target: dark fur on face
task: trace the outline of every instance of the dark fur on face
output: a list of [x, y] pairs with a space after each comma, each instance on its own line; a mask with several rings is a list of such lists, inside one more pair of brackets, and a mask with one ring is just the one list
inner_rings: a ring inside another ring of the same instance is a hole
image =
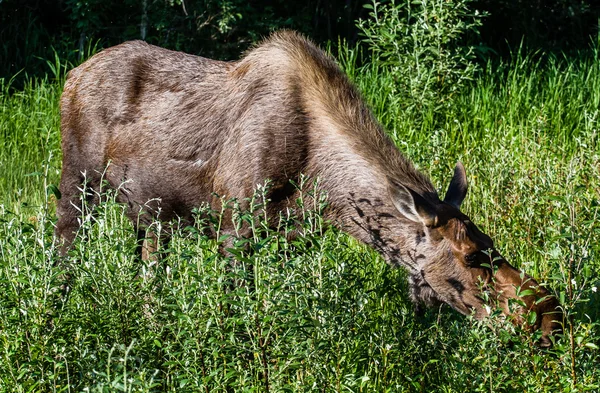
[[[142, 229], [154, 218], [192, 220], [191, 209], [207, 202], [217, 211], [222, 201], [215, 194], [241, 200], [251, 196], [258, 184], [271, 180], [269, 215], [276, 218], [278, 211], [293, 206], [298, 191], [289, 184], [304, 174], [318, 179], [330, 202], [325, 217], [344, 231], [377, 249], [390, 264], [405, 266], [410, 275], [413, 301], [429, 306], [443, 301], [464, 314], [486, 315], [479, 288], [480, 282], [491, 285], [492, 270], [481, 266], [482, 251], [494, 248], [490, 238], [479, 231], [459, 209], [468, 189], [464, 168], [459, 163], [443, 201], [426, 175], [418, 172], [384, 132], [360, 95], [332, 58], [300, 35], [286, 31], [275, 33], [236, 62], [222, 62], [158, 48], [137, 40], [102, 51], [69, 73], [61, 101], [61, 121], [63, 169], [60, 187], [63, 196], [58, 205], [57, 231], [67, 250], [78, 228], [79, 187], [85, 179], [96, 190], [104, 179], [119, 192], [119, 200], [127, 204], [129, 217]], [[501, 274], [495, 274], [495, 296], [501, 300], [516, 296], [515, 286], [531, 285], [537, 292], [524, 302], [528, 309], [537, 310], [536, 300], [548, 293], [532, 280], [524, 282], [518, 271], [503, 260]], [[557, 326], [550, 321], [561, 317], [538, 314], [545, 337]], [[559, 305], [553, 298], [546, 309], [552, 311]]]

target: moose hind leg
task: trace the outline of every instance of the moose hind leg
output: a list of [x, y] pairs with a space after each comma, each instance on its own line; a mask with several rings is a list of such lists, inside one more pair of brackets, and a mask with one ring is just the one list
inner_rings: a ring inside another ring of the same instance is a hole
[[87, 177], [85, 171], [70, 170], [70, 171], [63, 170], [60, 186], [61, 196], [57, 204], [57, 213], [58, 219], [55, 230], [56, 238], [61, 242], [61, 255], [65, 255], [71, 247], [78, 231], [81, 225], [81, 221], [88, 212], [93, 212], [94, 207], [98, 202], [98, 196], [94, 190], [99, 184], [99, 179], [91, 178]]
[[58, 202], [57, 207], [57, 213], [58, 219], [55, 230], [55, 234], [60, 243], [60, 251], [61, 255], [65, 255], [71, 247], [77, 232], [80, 226], [79, 217], [79, 211], [73, 206], [71, 206], [71, 198], [68, 199], [63, 196]]

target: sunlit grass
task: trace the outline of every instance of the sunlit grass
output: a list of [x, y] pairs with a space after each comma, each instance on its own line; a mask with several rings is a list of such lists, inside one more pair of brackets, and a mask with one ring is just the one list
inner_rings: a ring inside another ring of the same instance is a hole
[[[84, 220], [84, 233], [69, 259], [56, 266], [58, 251], [53, 244], [54, 196], [52, 185], [58, 184], [60, 167], [58, 100], [61, 88], [59, 82], [33, 81], [21, 92], [1, 91], [0, 102], [0, 391], [266, 391], [447, 392], [596, 391], [600, 389], [599, 318], [599, 246], [600, 156], [598, 148], [598, 109], [600, 105], [600, 62], [596, 56], [542, 62], [521, 56], [506, 64], [487, 67], [469, 90], [455, 97], [445, 112], [406, 110], [394, 97], [394, 76], [371, 64], [356, 70], [352, 51], [341, 60], [400, 148], [431, 177], [443, 196], [457, 159], [466, 165], [471, 189], [463, 209], [494, 239], [499, 250], [515, 265], [524, 268], [552, 288], [564, 304], [567, 316], [566, 333], [549, 352], [537, 349], [531, 336], [495, 318], [479, 323], [448, 310], [430, 310], [423, 319], [415, 318], [407, 295], [403, 270], [388, 268], [376, 253], [336, 230], [327, 229], [315, 213], [298, 220], [305, 233], [294, 241], [258, 224], [249, 245], [239, 246], [237, 265], [218, 253], [215, 240], [206, 238], [198, 226], [175, 230], [164, 260], [157, 266], [148, 266], [135, 258], [135, 235], [122, 210], [108, 194], [95, 223]], [[66, 300], [59, 295], [65, 268], [71, 277], [71, 292]]]

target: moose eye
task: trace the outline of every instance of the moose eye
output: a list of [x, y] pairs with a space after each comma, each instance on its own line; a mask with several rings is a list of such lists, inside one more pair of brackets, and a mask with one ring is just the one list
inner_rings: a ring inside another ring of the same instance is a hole
[[479, 251], [465, 255], [466, 264], [470, 267], [475, 267], [490, 268], [493, 262], [491, 262], [489, 253], [487, 250]]
[[480, 255], [480, 253], [478, 252], [474, 252], [476, 253], [473, 253], [465, 255], [465, 260], [469, 266], [472, 266], [477, 264], [478, 262], [478, 258]]

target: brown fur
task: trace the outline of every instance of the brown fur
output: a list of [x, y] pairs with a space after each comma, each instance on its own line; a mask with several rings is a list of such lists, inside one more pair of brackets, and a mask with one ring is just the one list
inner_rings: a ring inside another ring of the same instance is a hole
[[[332, 59], [306, 39], [292, 32], [279, 32], [251, 50], [239, 61], [227, 63], [162, 49], [139, 41], [129, 42], [103, 51], [69, 73], [61, 101], [63, 166], [57, 230], [68, 248], [77, 229], [79, 188], [85, 178], [92, 189], [99, 189], [102, 175], [112, 187], [120, 189], [119, 200], [128, 204], [131, 220], [138, 220], [140, 209], [149, 214], [141, 215], [142, 228], [154, 216], [166, 221], [177, 217], [190, 221], [192, 208], [208, 201], [218, 211], [221, 202], [214, 194], [242, 199], [251, 196], [256, 186], [271, 179], [269, 214], [293, 205], [297, 190], [289, 184], [303, 174], [320, 179], [320, 187], [327, 192], [330, 203], [325, 216], [337, 226], [378, 250], [390, 264], [402, 265], [409, 271], [413, 301], [429, 305], [444, 301], [463, 314], [485, 315], [479, 284], [489, 285], [504, 305], [508, 297], [516, 297], [515, 285], [538, 287], [533, 279], [525, 283], [517, 271], [501, 258], [495, 262], [502, 274], [496, 274], [497, 286], [492, 287], [492, 270], [466, 259], [469, 255], [484, 260], [482, 250], [493, 249], [493, 243], [458, 209], [467, 191], [465, 170], [459, 165], [443, 202], [430, 181], [403, 156], [382, 129], [350, 81]], [[549, 314], [539, 318], [545, 337], [560, 326], [552, 321], [561, 317]], [[540, 287], [526, 302], [528, 309], [539, 310], [534, 301], [548, 293]], [[551, 296], [544, 311], [556, 311], [557, 301]]]

